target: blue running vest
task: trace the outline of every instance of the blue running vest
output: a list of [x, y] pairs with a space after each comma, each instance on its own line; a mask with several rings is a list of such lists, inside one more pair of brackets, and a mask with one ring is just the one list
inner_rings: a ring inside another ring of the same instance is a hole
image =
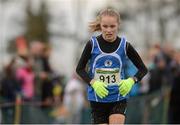
[[105, 103], [110, 102], [114, 102], [122, 100], [128, 98], [128, 96], [124, 97], [122, 97], [119, 93], [119, 87], [117, 84], [120, 80], [125, 79], [125, 71], [124, 67], [127, 59], [126, 52], [126, 39], [122, 37], [119, 45], [116, 51], [115, 51], [111, 53], [106, 53], [101, 50], [98, 42], [95, 36], [92, 36], [91, 41], [92, 46], [91, 57], [88, 63], [88, 73], [90, 77], [90, 78], [102, 81], [106, 84], [108, 84], [107, 91], [108, 89], [109, 93], [108, 96], [102, 99], [97, 96], [95, 92], [91, 86], [88, 86], [88, 92], [87, 90], [88, 100], [90, 101], [103, 102]]

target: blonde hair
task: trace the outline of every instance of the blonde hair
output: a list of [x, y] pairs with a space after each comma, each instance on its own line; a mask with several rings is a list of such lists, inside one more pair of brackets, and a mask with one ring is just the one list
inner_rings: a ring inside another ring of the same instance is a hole
[[89, 23], [89, 29], [91, 32], [100, 31], [101, 31], [100, 23], [102, 18], [102, 16], [112, 16], [117, 18], [118, 24], [120, 24], [120, 14], [113, 9], [109, 8], [106, 9], [101, 11], [97, 17], [96, 16], [96, 20]]

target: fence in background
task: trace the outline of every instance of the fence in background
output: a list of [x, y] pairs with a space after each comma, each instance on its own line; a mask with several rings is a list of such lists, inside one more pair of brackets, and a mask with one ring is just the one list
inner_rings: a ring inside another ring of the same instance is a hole
[[[155, 92], [151, 94], [134, 97], [130, 98], [128, 102], [128, 106], [127, 113], [126, 122], [127, 124], [134, 123], [132, 124], [147, 123], [151, 124], [155, 123], [157, 124], [159, 123], [163, 124], [167, 123], [168, 108], [169, 98], [170, 88], [166, 87], [159, 91]], [[15, 104], [10, 103], [2, 104], [1, 102], [0, 109], [0, 123], [10, 123], [10, 124], [14, 123], [18, 124], [19, 123], [29, 123], [34, 124], [32, 123], [38, 124], [42, 123], [46, 124], [51, 123], [67, 123], [68, 119], [68, 115], [64, 115], [60, 113], [59, 112], [59, 117], [51, 114], [55, 111], [61, 111], [61, 106], [57, 107], [44, 107], [39, 103], [20, 103], [19, 98], [18, 96]], [[81, 123], [91, 123], [90, 113], [90, 109], [91, 108], [87, 107], [83, 109], [82, 114]]]

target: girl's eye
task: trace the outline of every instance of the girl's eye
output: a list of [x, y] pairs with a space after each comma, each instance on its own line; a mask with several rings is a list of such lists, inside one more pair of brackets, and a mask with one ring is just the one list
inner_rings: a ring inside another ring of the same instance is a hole
[[107, 25], [103, 25], [104, 29], [105, 28], [109, 27]]
[[112, 28], [113, 28], [116, 26], [114, 25], [109, 26]]
[[108, 25], [110, 26], [106, 25], [102, 25], [102, 27], [106, 28], [110, 27], [108, 28], [115, 28], [117, 26], [115, 25]]

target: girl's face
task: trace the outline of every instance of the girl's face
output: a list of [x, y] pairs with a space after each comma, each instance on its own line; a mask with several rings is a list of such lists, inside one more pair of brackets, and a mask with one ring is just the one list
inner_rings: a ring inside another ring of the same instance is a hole
[[102, 33], [103, 38], [107, 41], [109, 42], [113, 42], [116, 38], [117, 37], [118, 29], [119, 25], [116, 17], [115, 16], [111, 16], [105, 15], [106, 16], [102, 16], [101, 19], [100, 25]]

